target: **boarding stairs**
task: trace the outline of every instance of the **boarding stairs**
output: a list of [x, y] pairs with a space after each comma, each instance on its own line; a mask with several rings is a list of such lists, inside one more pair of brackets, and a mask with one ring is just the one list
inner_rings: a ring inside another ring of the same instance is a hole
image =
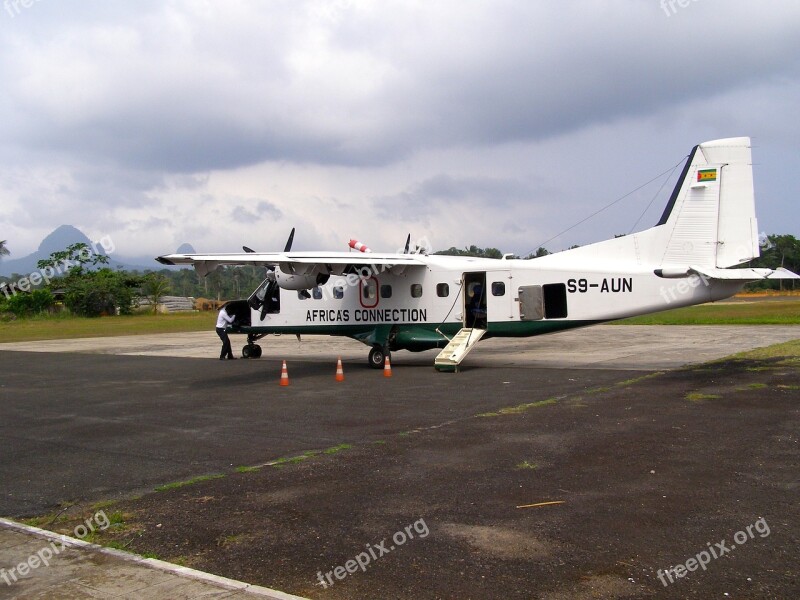
[[478, 342], [486, 334], [486, 329], [470, 328], [462, 328], [450, 341], [446, 347], [442, 350], [436, 358], [434, 365], [437, 371], [450, 372], [458, 372], [460, 364]]

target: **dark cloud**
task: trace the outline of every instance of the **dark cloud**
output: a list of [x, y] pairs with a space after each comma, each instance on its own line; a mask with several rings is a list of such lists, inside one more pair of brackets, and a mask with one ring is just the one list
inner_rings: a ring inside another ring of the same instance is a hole
[[748, 2], [726, 2], [722, 11], [717, 0], [694, 3], [668, 18], [656, 2], [602, 4], [576, 0], [550, 5], [503, 2], [484, 5], [444, 2], [421, 7], [391, 1], [381, 8], [328, 2], [198, 6], [183, 2], [98, 5], [96, 12], [76, 3], [40, 3], [8, 22], [0, 34], [0, 73], [6, 83], [2, 108], [17, 118], [0, 126], [18, 145], [93, 159], [101, 158], [142, 169], [190, 172], [250, 165], [267, 160], [322, 164], [381, 165], [405, 157], [422, 148], [539, 140], [598, 123], [663, 110], [677, 103], [710, 97], [777, 77], [797, 77], [800, 61], [799, 10], [788, 1], [759, 12]]
[[[39, 1], [13, 17], [0, 10], [0, 226], [18, 237], [79, 219], [104, 232], [117, 226], [138, 243], [174, 234], [176, 243], [192, 240], [197, 247], [225, 249], [236, 236], [281, 246], [288, 232], [264, 232], [264, 221], [284, 220], [303, 227], [310, 248], [339, 243], [354, 230], [368, 233], [376, 248], [407, 224], [432, 232], [444, 225], [448, 245], [479, 243], [527, 252], [532, 237], [546, 239], [669, 166], [699, 141], [734, 135], [756, 135], [757, 188], [764, 227], [795, 221], [797, 144], [800, 126], [794, 117], [800, 96], [800, 3], [776, 0], [766, 10], [744, 0], [701, 0], [667, 15], [656, 0], [569, 0], [557, 3], [499, 0], [491, 3], [328, 0], [204, 3], [189, 0], [99, 1]], [[603, 221], [554, 244], [584, 243], [629, 230], [643, 208], [627, 209], [620, 214], [602, 213]], [[474, 238], [482, 228], [496, 237], [483, 241]]]
[[448, 211], [458, 212], [466, 219], [480, 218], [482, 212], [506, 211], [539, 195], [541, 191], [522, 181], [484, 177], [456, 177], [446, 174], [439, 174], [417, 184], [398, 194], [375, 199], [373, 203], [379, 216], [389, 219], [402, 219], [406, 221], [427, 221], [428, 217]]

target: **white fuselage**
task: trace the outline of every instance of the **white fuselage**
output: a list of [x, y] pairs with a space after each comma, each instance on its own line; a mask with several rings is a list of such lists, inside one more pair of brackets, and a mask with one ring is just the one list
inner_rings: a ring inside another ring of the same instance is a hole
[[[451, 333], [470, 323], [470, 304], [477, 284], [484, 293], [487, 336], [526, 336], [721, 299], [736, 293], [744, 283], [740, 281], [726, 282], [714, 281], [695, 275], [674, 279], [658, 277], [651, 268], [620, 265], [614, 270], [564, 268], [544, 259], [522, 260], [502, 260], [439, 256], [423, 257], [427, 265], [423, 268], [406, 269], [401, 275], [380, 268], [362, 269], [361, 273], [331, 277], [327, 283], [306, 293], [280, 289], [280, 310], [261, 317], [258, 310], [252, 310], [252, 327], [271, 331], [300, 331], [352, 335], [381, 326], [417, 328]], [[542, 311], [538, 313], [525, 304], [526, 290], [535, 290], [537, 286], [549, 288], [541, 299]]]

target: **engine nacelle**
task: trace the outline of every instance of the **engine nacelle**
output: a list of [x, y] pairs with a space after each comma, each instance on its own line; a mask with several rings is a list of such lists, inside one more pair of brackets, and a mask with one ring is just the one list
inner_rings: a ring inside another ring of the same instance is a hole
[[319, 285], [324, 285], [330, 278], [330, 274], [320, 274], [298, 275], [284, 273], [279, 267], [275, 271], [275, 280], [282, 289], [298, 291], [311, 289]]

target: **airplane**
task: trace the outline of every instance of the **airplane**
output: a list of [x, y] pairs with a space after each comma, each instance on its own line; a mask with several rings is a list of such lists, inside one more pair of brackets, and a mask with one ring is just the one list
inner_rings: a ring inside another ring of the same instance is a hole
[[657, 225], [640, 232], [536, 258], [519, 260], [508, 255], [500, 259], [434, 255], [410, 247], [410, 235], [402, 252], [376, 253], [351, 239], [351, 252], [292, 252], [293, 230], [283, 252], [257, 252], [243, 246], [244, 253], [220, 254], [170, 254], [155, 259], [166, 265], [192, 265], [202, 277], [220, 266], [249, 265], [266, 267], [266, 278], [248, 299], [227, 303], [236, 318], [232, 332], [248, 336], [242, 353], [245, 358], [260, 358], [262, 348], [255, 342], [270, 334], [323, 334], [349, 337], [370, 347], [368, 365], [381, 369], [391, 352], [402, 350], [414, 352], [445, 348], [434, 363], [439, 370], [454, 371], [478, 339], [535, 336], [676, 308], [720, 300], [736, 294], [748, 282], [764, 279], [796, 279], [800, 276], [785, 269], [748, 268], [743, 265], [760, 255], [755, 207], [750, 138], [742, 137], [705, 142], [694, 147]]

